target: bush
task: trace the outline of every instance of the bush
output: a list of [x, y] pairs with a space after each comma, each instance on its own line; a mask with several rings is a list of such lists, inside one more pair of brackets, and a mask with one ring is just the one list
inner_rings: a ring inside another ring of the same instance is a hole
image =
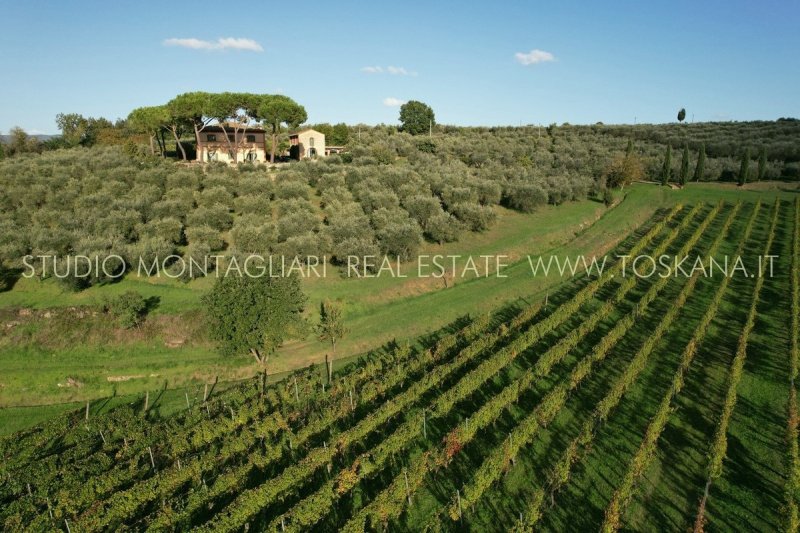
[[493, 210], [489, 207], [479, 205], [471, 203], [459, 203], [452, 207], [451, 212], [472, 231], [485, 231], [494, 221], [496, 216]]
[[221, 204], [216, 204], [210, 207], [204, 206], [200, 206], [187, 216], [187, 225], [192, 226], [198, 226], [205, 225], [220, 231], [228, 230], [232, 226], [233, 218], [227, 207]]
[[463, 225], [458, 220], [448, 213], [442, 212], [428, 219], [425, 229], [425, 235], [433, 241], [438, 243], [453, 242], [458, 240], [459, 233], [463, 229]]
[[210, 226], [204, 225], [197, 225], [199, 226], [189, 227], [185, 230], [189, 246], [198, 245], [205, 245], [211, 250], [221, 250], [224, 245], [222, 237], [219, 231]]
[[540, 186], [534, 183], [519, 182], [510, 184], [506, 187], [503, 200], [505, 205], [513, 209], [528, 213], [535, 211], [536, 208], [547, 204], [548, 198], [547, 192]]
[[143, 296], [135, 291], [126, 291], [117, 297], [112, 299], [107, 302], [106, 307], [109, 313], [114, 316], [119, 326], [123, 328], [128, 329], [139, 326], [146, 314], [147, 310], [147, 303]]

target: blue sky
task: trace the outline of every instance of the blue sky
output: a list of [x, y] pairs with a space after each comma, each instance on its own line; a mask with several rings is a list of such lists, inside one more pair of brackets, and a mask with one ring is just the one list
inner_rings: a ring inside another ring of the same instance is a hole
[[310, 122], [397, 123], [399, 102], [415, 98], [432, 106], [440, 123], [467, 125], [506, 125], [510, 124], [670, 122], [682, 106], [695, 121], [767, 119], [800, 115], [800, 3], [795, 0], [755, 2], [572, 2], [568, 1], [426, 2], [218, 2], [38, 1], [0, 0], [3, 28], [0, 34], [0, 133], [18, 124], [33, 133], [57, 133], [53, 117], [60, 112], [77, 112], [86, 116], [125, 117], [133, 107], [163, 103], [178, 93], [194, 90], [284, 93], [306, 106]]

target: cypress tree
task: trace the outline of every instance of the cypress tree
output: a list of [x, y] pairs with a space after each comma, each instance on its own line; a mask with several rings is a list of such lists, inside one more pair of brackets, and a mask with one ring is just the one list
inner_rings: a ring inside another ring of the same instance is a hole
[[698, 156], [697, 162], [693, 177], [694, 181], [700, 181], [704, 176], [704, 171], [706, 156], [705, 145], [704, 142], [701, 146]]
[[738, 178], [738, 183], [740, 186], [745, 184], [747, 181], [750, 159], [749, 149], [745, 148], [744, 153], [743, 151]]
[[671, 145], [668, 143], [663, 164], [662, 169], [661, 177], [661, 181], [662, 185], [667, 185], [671, 177]]
[[681, 164], [679, 177], [680, 185], [684, 187], [688, 179], [689, 167], [689, 153], [688, 144], [685, 144], [683, 151]]
[[632, 139], [629, 139], [627, 144], [625, 157], [628, 158], [633, 154], [633, 144]]
[[765, 177], [767, 160], [766, 147], [762, 145], [760, 151], [758, 163], [757, 176], [757, 181], [762, 181]]

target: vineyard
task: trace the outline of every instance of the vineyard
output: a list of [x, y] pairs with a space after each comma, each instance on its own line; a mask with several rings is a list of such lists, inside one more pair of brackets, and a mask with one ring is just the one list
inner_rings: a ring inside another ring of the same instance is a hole
[[[521, 300], [485, 316], [466, 317], [416, 346], [396, 344], [361, 358], [328, 378], [313, 367], [274, 384], [266, 374], [220, 393], [209, 387], [186, 399], [186, 410], [167, 420], [150, 419], [145, 399], [96, 417], [80, 410], [0, 441], [0, 529], [7, 531], [290, 531], [367, 531], [702, 530], [796, 531], [800, 525], [800, 460], [796, 387], [800, 306], [800, 200], [799, 201], [694, 203], [660, 211], [620, 243], [614, 255], [742, 257], [748, 274], [706, 276], [694, 269], [689, 276], [632, 276], [617, 259], [598, 277], [578, 277], [536, 304]], [[758, 257], [777, 256], [772, 276], [764, 264], [758, 276]]]

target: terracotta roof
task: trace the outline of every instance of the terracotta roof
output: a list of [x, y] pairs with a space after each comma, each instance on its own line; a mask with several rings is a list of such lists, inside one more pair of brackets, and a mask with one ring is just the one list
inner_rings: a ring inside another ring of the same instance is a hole
[[309, 132], [307, 131], [312, 131], [321, 135], [325, 135], [320, 132], [311, 128], [305, 128], [289, 134], [290, 137], [296, 136], [302, 133]]
[[[214, 125], [215, 126], [207, 126], [201, 130], [201, 133], [226, 133], [230, 134], [234, 133], [234, 128], [230, 126], [226, 127], [224, 131], [222, 127]], [[240, 133], [250, 134], [257, 133], [267, 133], [263, 128], [255, 127], [247, 127], [246, 131], [244, 131], [243, 128], [238, 129]]]

